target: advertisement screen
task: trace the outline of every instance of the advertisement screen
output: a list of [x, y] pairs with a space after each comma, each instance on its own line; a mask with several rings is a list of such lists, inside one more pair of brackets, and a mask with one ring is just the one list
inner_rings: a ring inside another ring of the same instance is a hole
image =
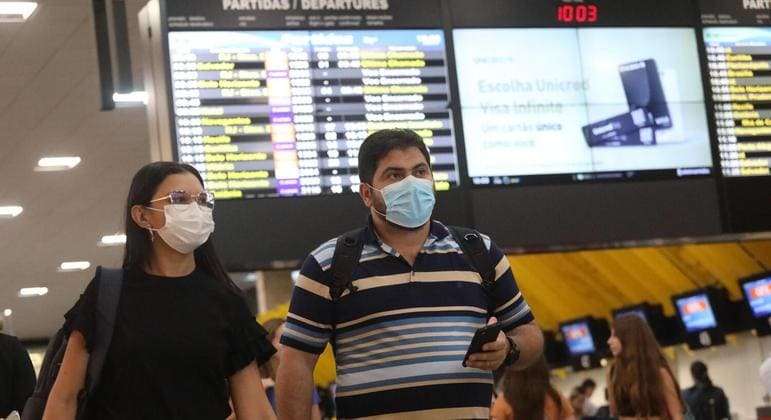
[[754, 317], [759, 318], [771, 316], [771, 277], [764, 278], [748, 282], [743, 284], [743, 287], [746, 298]]
[[710, 174], [712, 162], [702, 82], [694, 30], [689, 28], [518, 28], [514, 29], [457, 29], [453, 31], [462, 116], [469, 175], [476, 185], [525, 183], [534, 176], [565, 174], [575, 181], [612, 178], [634, 178], [647, 171], [663, 171], [674, 177]]
[[565, 341], [571, 354], [578, 355], [592, 353], [595, 351], [594, 343], [588, 323], [584, 322], [579, 323], [564, 325], [561, 328], [562, 333]]
[[678, 299], [676, 303], [679, 314], [688, 332], [697, 332], [717, 327], [717, 322], [708, 298], [707, 294], [700, 294], [692, 296]]

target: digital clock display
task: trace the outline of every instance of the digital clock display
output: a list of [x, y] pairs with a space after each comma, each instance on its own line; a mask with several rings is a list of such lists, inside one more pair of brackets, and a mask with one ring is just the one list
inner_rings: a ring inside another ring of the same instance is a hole
[[563, 23], [594, 23], [598, 21], [599, 9], [597, 5], [591, 4], [562, 4], [557, 7], [557, 21]]

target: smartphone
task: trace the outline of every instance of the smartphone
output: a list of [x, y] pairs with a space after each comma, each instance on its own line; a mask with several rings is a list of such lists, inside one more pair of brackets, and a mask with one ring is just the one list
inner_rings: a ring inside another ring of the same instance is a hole
[[500, 324], [497, 323], [483, 327], [477, 330], [469, 346], [466, 354], [462, 363], [463, 367], [467, 366], [468, 359], [472, 354], [483, 352], [482, 348], [485, 344], [496, 341], [501, 329]]

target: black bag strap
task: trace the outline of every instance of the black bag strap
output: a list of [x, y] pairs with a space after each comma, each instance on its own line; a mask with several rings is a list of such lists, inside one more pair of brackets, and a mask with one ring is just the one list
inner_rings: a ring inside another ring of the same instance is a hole
[[98, 385], [107, 354], [113, 335], [117, 310], [123, 282], [124, 271], [120, 269], [110, 269], [99, 266], [95, 275], [99, 280], [99, 286], [97, 302], [95, 336], [93, 348], [90, 354], [87, 370], [87, 376], [86, 389], [87, 395], [92, 395]]
[[482, 280], [482, 286], [490, 301], [490, 314], [494, 313], [494, 306], [493, 291], [495, 284], [495, 266], [490, 257], [489, 252], [484, 243], [482, 235], [476, 230], [463, 227], [453, 226], [448, 226], [448, 229], [455, 240], [459, 245], [472, 267], [479, 273]]
[[348, 232], [340, 236], [337, 240], [332, 262], [331, 269], [333, 282], [330, 288], [330, 296], [333, 301], [338, 300], [342, 295], [346, 289], [353, 293], [358, 289], [353, 284], [353, 272], [359, 262], [364, 245], [363, 234], [366, 228], [360, 228]]

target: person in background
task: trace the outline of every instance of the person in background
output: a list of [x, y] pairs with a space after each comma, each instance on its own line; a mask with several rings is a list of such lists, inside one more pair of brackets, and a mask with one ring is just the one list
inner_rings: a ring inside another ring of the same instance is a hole
[[641, 318], [635, 315], [617, 317], [613, 323], [612, 333], [608, 343], [615, 360], [611, 366], [608, 378], [611, 414], [622, 419], [645, 419], [682, 420], [685, 406], [681, 396], [679, 386], [648, 324]]
[[[265, 395], [255, 363], [265, 363], [276, 351], [266, 338], [267, 333], [256, 321], [237, 287], [228, 276], [216, 254], [211, 237], [214, 227], [213, 215], [214, 195], [204, 190], [202, 177], [193, 166], [171, 162], [155, 162], [142, 167], [133, 178], [124, 209], [126, 240], [123, 264], [124, 276], [111, 344], [106, 357], [99, 384], [89, 399], [85, 413], [78, 413], [78, 419], [93, 420], [155, 419], [163, 420], [224, 419], [231, 414], [230, 398], [238, 420], [275, 419], [274, 414]], [[68, 334], [67, 347], [60, 370], [47, 402], [44, 420], [74, 420], [78, 409], [78, 397], [85, 384], [88, 361], [96, 339], [98, 284], [98, 277], [89, 284], [77, 303], [65, 316], [65, 330]]]
[[0, 333], [0, 418], [4, 418], [14, 411], [21, 412], [27, 399], [32, 395], [36, 384], [36, 377], [31, 360], [27, 351], [16, 337]]
[[546, 360], [542, 355], [534, 364], [522, 371], [508, 369], [503, 377], [502, 391], [496, 400], [491, 413], [491, 420], [521, 420], [534, 419], [557, 420], [576, 420], [570, 402], [561, 395], [552, 385], [550, 381], [549, 370]]
[[594, 416], [595, 419], [608, 419], [612, 417], [610, 413], [610, 407], [608, 403], [609, 399], [609, 392], [607, 386], [604, 390], [604, 396], [606, 404], [598, 408], [598, 409]]
[[[265, 322], [263, 326], [268, 332], [268, 338], [278, 351], [267, 363], [260, 366], [260, 372], [262, 376], [266, 394], [269, 401], [274, 410], [276, 409], [275, 388], [276, 377], [281, 359], [281, 350], [280, 339], [284, 329], [285, 319], [275, 318]], [[314, 387], [312, 394], [311, 420], [321, 420], [322, 416], [320, 407], [321, 399], [316, 389]]]
[[585, 395], [580, 387], [575, 387], [571, 393], [569, 399], [570, 404], [573, 410], [574, 414], [577, 418], [582, 418], [584, 414], [583, 413], [586, 401]]
[[771, 395], [771, 357], [768, 357], [761, 365], [758, 372], [760, 380], [763, 385], [767, 395]]
[[691, 373], [694, 381], [694, 385], [684, 391], [684, 399], [689, 406], [696, 420], [717, 420], [730, 419], [730, 412], [728, 400], [724, 392], [721, 388], [714, 385], [709, 375], [707, 366], [701, 361], [696, 361], [691, 364]]
[[[339, 418], [376, 417], [382, 419], [446, 418], [489, 419], [494, 371], [504, 364], [523, 370], [541, 355], [544, 339], [528, 305], [517, 287], [508, 259], [489, 237], [470, 233], [466, 238], [481, 244], [494, 268], [490, 274], [491, 289], [487, 290], [447, 226], [431, 218], [435, 203], [434, 179], [429, 152], [422, 138], [412, 130], [381, 130], [368, 136], [358, 152], [359, 192], [369, 215], [368, 223], [342, 245], [363, 245], [359, 260], [350, 254], [349, 277], [338, 289], [331, 270], [338, 237], [327, 242], [307, 256], [293, 291], [287, 322], [281, 340], [282, 352], [277, 384], [278, 412], [283, 420], [307, 419], [310, 414], [314, 365], [329, 342], [334, 343], [337, 372], [336, 407]], [[486, 344], [464, 364], [464, 357], [476, 329], [496, 323], [501, 328], [496, 340]]]
[[590, 378], [585, 379], [579, 388], [585, 397], [585, 403], [583, 409], [583, 416], [594, 416], [599, 408], [591, 402], [591, 398], [596, 389], [596, 382]]

